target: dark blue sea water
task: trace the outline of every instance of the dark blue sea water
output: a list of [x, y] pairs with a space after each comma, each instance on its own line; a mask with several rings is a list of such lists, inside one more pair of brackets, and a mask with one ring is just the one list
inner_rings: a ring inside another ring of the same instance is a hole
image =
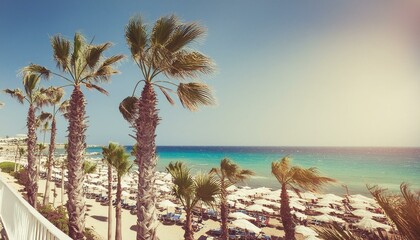
[[[397, 191], [401, 182], [410, 183], [415, 190], [420, 189], [420, 148], [408, 148], [336, 147], [209, 147], [165, 146], [157, 147], [157, 153], [159, 157], [157, 167], [159, 171], [164, 171], [166, 166], [172, 161], [183, 161], [196, 171], [208, 171], [213, 167], [217, 167], [221, 159], [228, 157], [243, 168], [255, 171], [256, 176], [247, 181], [247, 185], [255, 187], [260, 186], [266, 186], [276, 189], [280, 186], [271, 173], [271, 163], [278, 160], [287, 155], [292, 158], [292, 164], [304, 167], [315, 167], [324, 175], [336, 179], [338, 183], [326, 187], [324, 191], [344, 195], [343, 184], [347, 185], [351, 194], [356, 193], [367, 194], [366, 184], [377, 184], [390, 190]], [[87, 152], [101, 152], [101, 148], [88, 148]], [[129, 145], [126, 150], [132, 151]]]

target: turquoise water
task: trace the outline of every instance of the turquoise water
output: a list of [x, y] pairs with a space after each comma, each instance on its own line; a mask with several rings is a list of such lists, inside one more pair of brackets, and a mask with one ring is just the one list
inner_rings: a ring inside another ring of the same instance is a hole
[[[366, 184], [376, 184], [394, 191], [398, 191], [401, 182], [407, 182], [416, 190], [420, 189], [420, 148], [366, 148], [330, 147], [186, 147], [164, 146], [157, 149], [159, 158], [157, 167], [159, 171], [164, 171], [166, 166], [172, 161], [183, 161], [196, 171], [208, 171], [213, 167], [217, 167], [221, 159], [228, 157], [243, 168], [250, 169], [255, 172], [256, 176], [247, 181], [247, 185], [254, 187], [265, 186], [277, 189], [279, 185], [277, 181], [271, 174], [271, 162], [278, 160], [287, 155], [292, 158], [292, 164], [304, 167], [316, 167], [323, 175], [336, 179], [338, 183], [325, 187], [323, 192], [331, 192], [342, 195], [345, 191], [341, 184], [347, 185], [351, 194], [367, 194]], [[87, 152], [101, 152], [101, 148], [88, 148]], [[131, 147], [127, 147], [127, 151], [131, 151]]]

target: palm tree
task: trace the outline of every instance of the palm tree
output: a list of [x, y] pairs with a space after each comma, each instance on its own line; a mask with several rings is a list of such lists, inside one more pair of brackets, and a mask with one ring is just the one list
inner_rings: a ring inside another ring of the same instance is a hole
[[368, 188], [370, 192], [389, 218], [395, 225], [399, 233], [403, 239], [410, 239], [408, 240], [420, 239], [420, 192], [415, 193], [409, 190], [409, 184], [403, 183], [400, 186], [401, 195], [398, 195], [386, 193], [385, 189], [381, 188], [377, 186], [369, 187]]
[[[415, 193], [410, 190], [408, 184], [402, 183], [400, 186], [401, 195], [386, 193], [385, 189], [381, 188], [376, 185], [372, 187], [366, 186], [376, 201], [384, 211], [388, 218], [388, 219], [392, 221], [398, 230], [398, 234], [394, 234], [391, 236], [384, 234], [379, 230], [373, 232], [375, 235], [375, 239], [381, 239], [385, 240], [392, 239], [415, 240], [420, 239], [420, 192]], [[338, 223], [334, 223], [328, 227], [317, 228], [316, 231], [322, 239], [337, 240], [345, 239], [348, 240], [362, 240], [363, 238], [358, 236], [350, 231], [343, 229]]]
[[69, 104], [69, 100], [62, 101], [62, 97], [64, 96], [64, 90], [61, 88], [49, 87], [51, 88], [46, 89], [45, 92], [53, 106], [53, 110], [52, 113], [48, 113], [51, 119], [51, 123], [50, 142], [49, 146], [48, 157], [46, 165], [47, 169], [46, 185], [44, 194], [43, 205], [45, 205], [49, 203], [50, 182], [51, 180], [53, 163], [54, 161], [55, 146], [56, 130], [57, 132], [56, 123], [56, 116], [58, 112], [65, 114], [67, 110]]
[[23, 83], [25, 91], [25, 94], [19, 89], [15, 89], [13, 90], [9, 89], [3, 90], [8, 94], [17, 99], [22, 105], [25, 101], [29, 103], [29, 108], [27, 118], [27, 127], [28, 131], [27, 148], [28, 170], [28, 185], [26, 186], [27, 192], [28, 201], [30, 205], [36, 208], [37, 200], [37, 194], [38, 186], [36, 180], [36, 175], [37, 171], [35, 154], [36, 140], [37, 138], [35, 128], [36, 121], [35, 112], [36, 108], [44, 105], [48, 103], [45, 96], [41, 92], [38, 87], [40, 76], [36, 74], [24, 73], [23, 79]]
[[[209, 88], [206, 84], [198, 82], [185, 82], [175, 83], [171, 81], [156, 80], [162, 75], [183, 80], [187, 78], [196, 78], [201, 73], [210, 73], [214, 69], [211, 59], [200, 53], [189, 48], [190, 44], [204, 35], [206, 31], [196, 23], [181, 23], [177, 17], [172, 15], [158, 19], [149, 33], [141, 17], [135, 17], [130, 20], [125, 30], [125, 36], [132, 58], [142, 72], [143, 80], [138, 81], [131, 96], [124, 99], [120, 105], [120, 110], [127, 121], [136, 129], [137, 153], [136, 160], [139, 166], [139, 178], [137, 206], [137, 240], [146, 239], [156, 239], [156, 221], [155, 206], [156, 200], [153, 190], [154, 174], [156, 166], [156, 153], [155, 136], [159, 118], [157, 108], [157, 96], [154, 88], [158, 88], [172, 105], [173, 101], [169, 93], [174, 91], [164, 84], [177, 88], [176, 92], [183, 106], [193, 111], [201, 105], [212, 105], [214, 101]], [[141, 83], [145, 83], [139, 98], [134, 97], [137, 86]]]
[[97, 164], [90, 161], [84, 161], [82, 167], [83, 165], [83, 172], [85, 175], [94, 173], [95, 172], [97, 168]]
[[112, 162], [112, 166], [113, 166], [117, 173], [117, 181], [116, 204], [116, 226], [115, 239], [118, 240], [122, 240], [121, 221], [121, 196], [122, 192], [121, 181], [122, 177], [127, 174], [130, 170], [132, 166], [132, 164], [130, 160], [129, 159], [130, 155], [126, 152], [124, 147], [122, 146], [117, 146], [117, 148], [115, 152], [115, 157]]
[[254, 172], [250, 170], [241, 169], [240, 167], [229, 159], [225, 157], [220, 163], [220, 168], [213, 168], [210, 170], [210, 174], [215, 174], [218, 178], [220, 183], [221, 199], [220, 208], [221, 206], [221, 230], [222, 232], [221, 237], [223, 240], [227, 240], [229, 236], [228, 233], [228, 221], [227, 223], [228, 218], [227, 197], [227, 188], [239, 182], [244, 182], [248, 178], [254, 174]]
[[83, 192], [83, 184], [84, 176], [82, 167], [83, 161], [83, 155], [86, 146], [85, 139], [86, 123], [85, 98], [81, 88], [83, 86], [89, 89], [93, 89], [105, 94], [108, 94], [104, 89], [97, 85], [97, 83], [109, 81], [111, 76], [119, 72], [113, 68], [113, 65], [122, 59], [124, 55], [116, 55], [105, 59], [101, 56], [112, 44], [108, 42], [103, 44], [95, 45], [86, 42], [84, 38], [80, 33], [75, 33], [73, 44], [68, 40], [61, 36], [57, 35], [51, 38], [51, 42], [53, 50], [53, 56], [58, 68], [58, 69], [68, 76], [53, 72], [43, 66], [32, 64], [24, 68], [24, 72], [32, 72], [39, 73], [43, 78], [48, 78], [52, 75], [57, 76], [65, 80], [73, 89], [70, 99], [69, 107], [68, 146], [68, 173], [69, 177], [68, 198], [68, 202], [67, 206], [69, 217], [69, 236], [74, 239], [81, 239], [85, 238], [84, 234], [85, 224], [85, 213], [86, 209]]
[[102, 147], [102, 149], [103, 161], [107, 164], [108, 168], [108, 240], [112, 240], [112, 164], [114, 160], [115, 156], [116, 148], [117, 150], [118, 145], [114, 143], [109, 143], [108, 147]]
[[310, 168], [306, 169], [296, 166], [291, 166], [291, 159], [287, 156], [280, 160], [276, 162], [272, 162], [271, 168], [272, 173], [277, 179], [281, 185], [281, 196], [280, 194], [281, 204], [280, 213], [285, 232], [285, 240], [295, 240], [295, 225], [292, 218], [290, 206], [289, 201], [289, 197], [287, 192], [287, 188], [291, 188], [297, 192], [299, 192], [299, 189], [314, 191], [318, 190], [322, 185], [330, 182], [334, 182], [336, 180], [329, 178], [320, 176], [320, 175], [316, 168]]
[[182, 162], [178, 162], [172, 163], [172, 162], [166, 167], [167, 171], [171, 174], [174, 185], [172, 190], [174, 195], [179, 199], [185, 210], [186, 214], [184, 240], [192, 240], [194, 239], [192, 227], [192, 209], [201, 201], [211, 206], [215, 202], [215, 198], [220, 192], [219, 183], [213, 174], [208, 174], [200, 173], [194, 176], [191, 175], [191, 170]]

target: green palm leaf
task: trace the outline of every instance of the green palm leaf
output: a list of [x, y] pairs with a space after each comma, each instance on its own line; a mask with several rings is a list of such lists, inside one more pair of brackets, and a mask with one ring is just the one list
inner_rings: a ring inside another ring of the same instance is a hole
[[171, 16], [162, 17], [156, 21], [156, 22], [151, 33], [151, 41], [153, 46], [164, 45], [168, 40], [173, 32], [176, 28], [178, 23], [178, 18], [174, 15], [169, 15]]
[[182, 105], [192, 111], [196, 111], [200, 105], [213, 105], [215, 102], [210, 89], [206, 84], [194, 82], [189, 83], [180, 83], [177, 90], [177, 93]]
[[169, 51], [173, 53], [174, 53], [183, 48], [192, 42], [197, 40], [205, 35], [205, 29], [196, 23], [185, 23], [183, 24], [179, 24], [175, 30], [173, 32], [167, 42], [165, 47]]
[[131, 18], [127, 26], [126, 25], [125, 35], [126, 41], [130, 49], [132, 55], [134, 59], [136, 59], [143, 55], [143, 52], [146, 46], [147, 41], [147, 37], [146, 26], [143, 22], [140, 16], [136, 16], [136, 17]]
[[60, 70], [65, 72], [68, 70], [69, 58], [70, 50], [71, 46], [70, 45], [70, 41], [58, 35], [55, 36], [51, 38], [51, 43], [53, 50], [53, 56], [57, 66]]

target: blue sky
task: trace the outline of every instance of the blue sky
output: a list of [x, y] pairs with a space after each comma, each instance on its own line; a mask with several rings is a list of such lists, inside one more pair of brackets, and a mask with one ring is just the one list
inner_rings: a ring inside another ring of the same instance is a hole
[[[113, 46], [106, 55], [125, 54], [128, 58], [117, 67], [122, 73], [112, 78], [112, 83], [103, 85], [110, 93], [108, 97], [92, 91], [85, 91], [89, 124], [87, 140], [89, 144], [105, 144], [110, 141], [131, 145], [132, 140], [128, 135], [132, 131], [119, 114], [118, 105], [123, 98], [130, 95], [136, 81], [141, 78], [140, 72], [131, 60], [124, 38], [124, 28], [131, 16], [141, 14], [150, 25], [160, 16], [175, 14], [185, 21], [197, 21], [208, 29], [206, 39], [194, 45], [198, 50], [213, 58], [217, 65], [217, 72], [200, 79], [213, 87], [218, 102], [216, 106], [203, 108], [192, 114], [178, 103], [172, 108], [161, 95], [159, 105], [161, 121], [157, 131], [157, 144], [162, 145], [260, 145], [283, 146], [420, 146], [420, 112], [417, 105], [420, 101], [419, 41], [419, 7], [417, 3], [403, 2], [385, 4], [381, 1], [261, 1], [242, 0], [228, 1], [23, 1], [1, 0], [0, 8], [0, 89], [21, 87], [21, 80], [17, 73], [20, 68], [30, 63], [37, 63], [55, 70], [49, 38], [59, 33], [69, 38], [77, 31], [82, 32], [88, 39], [95, 38], [94, 43], [113, 42]], [[25, 121], [27, 106], [21, 106], [4, 94], [0, 94], [0, 101], [6, 104], [0, 111], [0, 136], [13, 135], [26, 132]], [[65, 141], [67, 124], [60, 119], [58, 141]], [[48, 84], [63, 84], [62, 80], [53, 78]], [[72, 91], [67, 88], [67, 97]]]

